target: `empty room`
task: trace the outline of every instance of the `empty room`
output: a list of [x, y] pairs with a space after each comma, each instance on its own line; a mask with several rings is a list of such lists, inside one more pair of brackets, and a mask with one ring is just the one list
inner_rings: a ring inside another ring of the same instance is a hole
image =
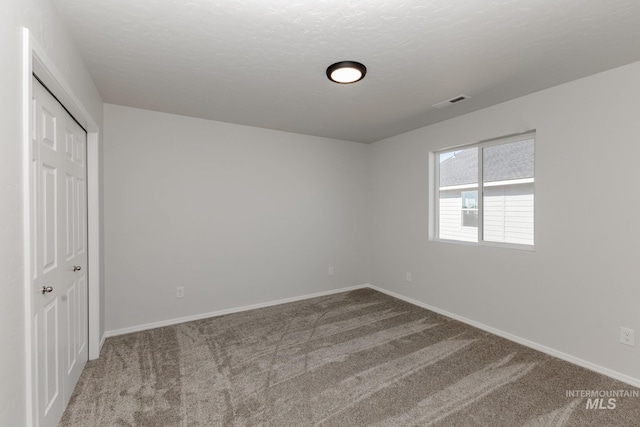
[[0, 121], [3, 134], [0, 153], [0, 427], [197, 426], [634, 426], [640, 419], [640, 345], [634, 342], [640, 328], [640, 227], [638, 123], [640, 119], [640, 3], [636, 0], [409, 0], [405, 1], [213, 0], [4, 0], [0, 12]]

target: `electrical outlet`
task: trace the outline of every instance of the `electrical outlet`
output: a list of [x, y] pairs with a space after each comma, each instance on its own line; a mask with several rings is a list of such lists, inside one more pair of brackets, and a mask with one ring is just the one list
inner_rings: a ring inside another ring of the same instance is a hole
[[333, 276], [334, 274], [334, 267], [332, 266], [331, 265], [328, 269], [328, 276]]
[[408, 282], [412, 282], [412, 273], [410, 272], [406, 272], [406, 281]]
[[623, 344], [631, 346], [635, 346], [635, 330], [627, 328], [621, 327], [620, 330], [620, 342]]
[[176, 288], [176, 298], [184, 298], [184, 287], [182, 286]]

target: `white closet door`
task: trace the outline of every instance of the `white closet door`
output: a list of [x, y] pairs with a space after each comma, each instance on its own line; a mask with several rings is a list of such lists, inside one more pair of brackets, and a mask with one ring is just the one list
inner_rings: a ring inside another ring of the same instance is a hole
[[88, 358], [87, 213], [86, 133], [36, 79], [33, 79], [32, 180], [32, 193], [34, 210], [31, 217], [33, 234], [33, 294], [35, 310], [34, 319], [36, 339], [37, 421], [39, 427], [56, 426], [59, 421]]

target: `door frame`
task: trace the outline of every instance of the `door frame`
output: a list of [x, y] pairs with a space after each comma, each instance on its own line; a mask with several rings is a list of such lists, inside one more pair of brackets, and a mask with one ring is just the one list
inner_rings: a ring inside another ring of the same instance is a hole
[[36, 411], [37, 396], [36, 383], [36, 354], [34, 356], [35, 324], [32, 320], [35, 308], [32, 276], [31, 253], [36, 249], [32, 244], [32, 213], [33, 209], [31, 185], [32, 117], [32, 74], [37, 74], [39, 78], [72, 115], [87, 131], [87, 205], [88, 289], [88, 343], [89, 359], [93, 360], [98, 358], [105, 336], [100, 334], [101, 302], [101, 271], [100, 176], [100, 127], [72, 90], [45, 52], [31, 35], [29, 29], [23, 27], [23, 41], [22, 124], [23, 148], [22, 163], [23, 169], [22, 184], [24, 221], [23, 226], [24, 291], [25, 317], [25, 338], [27, 425], [33, 425], [37, 422]]

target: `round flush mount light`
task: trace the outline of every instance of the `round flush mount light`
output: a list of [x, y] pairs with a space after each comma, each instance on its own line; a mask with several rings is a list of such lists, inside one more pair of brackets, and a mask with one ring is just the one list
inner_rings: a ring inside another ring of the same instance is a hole
[[327, 77], [333, 82], [341, 84], [348, 84], [356, 82], [363, 79], [366, 74], [366, 67], [361, 63], [353, 61], [340, 61], [329, 66], [326, 71]]

